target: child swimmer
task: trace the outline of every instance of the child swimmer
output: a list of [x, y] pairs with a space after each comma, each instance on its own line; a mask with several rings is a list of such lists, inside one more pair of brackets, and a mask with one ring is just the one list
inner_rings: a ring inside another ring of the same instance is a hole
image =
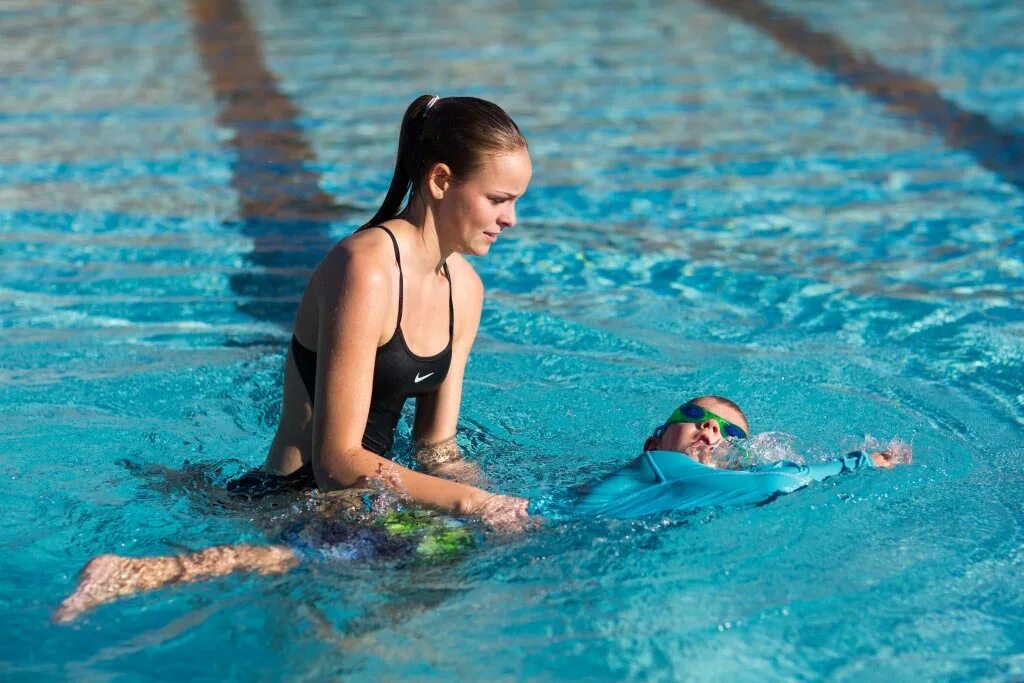
[[698, 397], [683, 404], [647, 439], [641, 456], [588, 488], [574, 506], [574, 515], [581, 516], [633, 517], [671, 510], [688, 510], [702, 507], [764, 503], [781, 494], [792, 492], [810, 483], [843, 473], [871, 467], [891, 468], [898, 462], [897, 453], [885, 451], [866, 454], [857, 451], [830, 462], [802, 465], [785, 460], [744, 469], [740, 456], [742, 451], [731, 446], [747, 438], [750, 428], [746, 416], [737, 404], [724, 397], [708, 395]]

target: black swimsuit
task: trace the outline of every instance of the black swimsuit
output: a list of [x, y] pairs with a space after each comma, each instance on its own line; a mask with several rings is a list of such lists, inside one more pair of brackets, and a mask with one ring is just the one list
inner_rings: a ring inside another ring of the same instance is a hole
[[[394, 432], [406, 399], [413, 396], [422, 396], [436, 391], [446, 378], [451, 363], [454, 322], [454, 312], [450, 274], [446, 263], [442, 266], [449, 285], [449, 342], [440, 353], [430, 356], [418, 356], [409, 349], [401, 329], [404, 281], [398, 244], [392, 232], [383, 226], [372, 226], [385, 230], [393, 242], [396, 261], [399, 267], [399, 291], [397, 323], [393, 336], [376, 350], [371, 399], [368, 417], [362, 440], [363, 447], [384, 457], [393, 443]], [[288, 476], [275, 475], [261, 470], [253, 471], [228, 484], [229, 491], [250, 496], [264, 495], [280, 491], [315, 487], [311, 465], [307, 464]], [[293, 334], [291, 341], [291, 354], [312, 403], [315, 399], [317, 352], [304, 347]]]
[[[363, 447], [381, 455], [385, 454], [392, 444], [394, 432], [406, 398], [432, 393], [440, 386], [446, 377], [451, 362], [454, 315], [450, 276], [446, 263], [442, 266], [449, 283], [449, 343], [440, 353], [430, 356], [418, 356], [409, 350], [401, 328], [404, 284], [398, 243], [391, 231], [382, 226], [374, 226], [386, 231], [393, 243], [400, 274], [397, 323], [393, 336], [376, 350], [372, 392], [368, 418], [362, 441]], [[315, 386], [317, 353], [303, 346], [293, 334], [291, 345], [293, 358], [312, 402], [315, 396]]]

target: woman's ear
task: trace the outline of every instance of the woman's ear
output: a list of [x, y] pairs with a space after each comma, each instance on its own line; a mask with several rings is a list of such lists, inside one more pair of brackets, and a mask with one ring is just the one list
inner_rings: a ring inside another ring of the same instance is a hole
[[428, 169], [427, 178], [427, 189], [431, 197], [436, 200], [442, 199], [445, 193], [451, 184], [453, 177], [450, 167], [446, 163], [439, 162], [434, 164]]
[[658, 450], [660, 446], [660, 439], [650, 435], [644, 443], [643, 450], [645, 452], [654, 450]]

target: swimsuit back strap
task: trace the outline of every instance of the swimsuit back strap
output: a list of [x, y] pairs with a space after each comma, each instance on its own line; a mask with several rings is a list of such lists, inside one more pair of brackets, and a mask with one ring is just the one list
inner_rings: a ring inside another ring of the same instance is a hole
[[454, 311], [453, 300], [452, 283], [449, 268], [448, 270], [447, 262], [443, 262], [443, 269], [449, 285], [449, 332], [450, 344], [453, 339], [454, 327]]
[[399, 289], [398, 304], [397, 327], [401, 326], [403, 307], [403, 298], [404, 282], [401, 264], [400, 252], [397, 240], [391, 230], [382, 225], [371, 226], [377, 227], [385, 231], [390, 237], [394, 247], [396, 262], [399, 268]]

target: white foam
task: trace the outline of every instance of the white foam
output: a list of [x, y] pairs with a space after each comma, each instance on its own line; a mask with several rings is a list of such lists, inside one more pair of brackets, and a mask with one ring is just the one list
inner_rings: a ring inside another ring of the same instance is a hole
[[762, 464], [786, 460], [798, 463], [804, 463], [804, 457], [794, 449], [795, 436], [782, 432], [764, 432], [752, 436], [744, 445], [746, 452], [754, 458], [752, 464]]

